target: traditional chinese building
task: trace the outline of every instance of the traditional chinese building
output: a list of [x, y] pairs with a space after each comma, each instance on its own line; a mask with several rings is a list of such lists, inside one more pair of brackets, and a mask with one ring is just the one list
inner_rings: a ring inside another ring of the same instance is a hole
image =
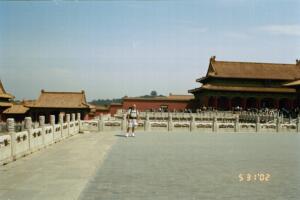
[[12, 106], [12, 103], [9, 101], [11, 100], [15, 97], [14, 96], [6, 92], [4, 88], [1, 79], [0, 82], [0, 121], [1, 121], [5, 120], [3, 116], [3, 111]]
[[197, 105], [200, 108], [204, 106], [216, 108], [220, 110], [228, 110], [238, 106], [244, 109], [253, 108], [279, 108], [292, 109], [298, 107], [300, 97], [297, 91], [297, 83], [299, 86], [300, 72], [300, 63], [298, 59], [295, 64], [262, 63], [250, 62], [217, 61], [214, 55], [210, 60], [206, 76], [198, 79], [196, 81], [203, 85], [199, 87], [188, 91], [193, 94], [194, 94]]
[[26, 116], [30, 116], [29, 113], [29, 108], [24, 106], [24, 102], [19, 103], [21, 104], [14, 104], [10, 107], [3, 111], [3, 117], [5, 120], [9, 118], [14, 118], [15, 120], [15, 121], [19, 122], [23, 121]]
[[90, 111], [90, 107], [86, 100], [85, 91], [77, 92], [49, 92], [42, 90], [39, 98], [35, 101], [25, 103], [25, 107], [27, 107], [30, 109], [29, 113], [33, 120], [37, 122], [39, 115], [44, 115], [48, 123], [50, 115], [55, 115], [57, 121], [60, 113], [68, 114], [75, 113], [81, 113], [82, 119], [87, 117], [87, 116]]

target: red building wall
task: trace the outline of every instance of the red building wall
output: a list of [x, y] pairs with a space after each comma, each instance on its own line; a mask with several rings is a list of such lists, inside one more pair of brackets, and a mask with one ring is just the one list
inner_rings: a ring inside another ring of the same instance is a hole
[[117, 112], [117, 110], [122, 109], [122, 104], [111, 104], [109, 108], [109, 112], [112, 116], [116, 114]]
[[174, 109], [178, 111], [178, 110], [182, 110], [191, 108], [191, 101], [184, 101], [160, 100], [136, 100], [124, 99], [123, 104], [123, 109], [127, 109], [126, 110], [134, 104], [138, 107], [136, 108], [140, 111], [144, 111], [147, 110], [154, 109], [158, 110], [162, 106], [168, 106], [168, 110], [171, 111], [175, 110]]
[[96, 110], [95, 115], [96, 116], [100, 116], [102, 114], [109, 114], [110, 113], [109, 110]]

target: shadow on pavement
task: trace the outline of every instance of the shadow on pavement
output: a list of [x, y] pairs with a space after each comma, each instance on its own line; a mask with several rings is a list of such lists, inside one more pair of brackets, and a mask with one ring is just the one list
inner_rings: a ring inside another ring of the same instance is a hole
[[126, 136], [121, 134], [117, 134], [113, 136], [122, 137], [126, 137]]

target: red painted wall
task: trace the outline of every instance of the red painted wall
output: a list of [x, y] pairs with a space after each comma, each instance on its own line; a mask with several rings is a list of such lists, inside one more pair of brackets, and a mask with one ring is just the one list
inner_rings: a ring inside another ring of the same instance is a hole
[[109, 112], [112, 116], [115, 115], [118, 109], [122, 109], [122, 104], [118, 105], [120, 104], [115, 105], [114, 104], [110, 105], [109, 110]]
[[163, 105], [164, 105], [168, 106], [168, 110], [171, 111], [175, 110], [174, 109], [178, 111], [178, 110], [182, 110], [192, 108], [192, 101], [172, 101], [168, 100], [168, 101], [163, 100], [159, 101], [155, 100], [151, 101], [152, 100], [136, 100], [124, 99], [123, 104], [123, 109], [127, 109], [126, 110], [134, 104], [136, 105], [138, 110], [141, 111], [143, 111], [153, 109], [158, 109]]
[[95, 116], [98, 116], [102, 114], [109, 114], [110, 113], [109, 110], [97, 110], [95, 114]]
[[162, 105], [167, 106], [169, 111], [178, 110], [176, 111], [187, 109], [191, 109], [195, 108], [194, 102], [196, 101], [192, 100], [182, 101], [170, 100], [138, 100], [124, 99], [122, 104], [111, 104], [108, 111], [101, 111], [97, 110], [94, 115], [90, 115], [90, 119], [96, 116], [99, 116], [101, 113], [105, 114], [110, 113], [113, 117], [117, 112], [117, 110], [122, 109], [126, 110], [134, 104], [136, 105], [138, 110], [141, 111], [149, 110], [153, 109], [158, 110]]

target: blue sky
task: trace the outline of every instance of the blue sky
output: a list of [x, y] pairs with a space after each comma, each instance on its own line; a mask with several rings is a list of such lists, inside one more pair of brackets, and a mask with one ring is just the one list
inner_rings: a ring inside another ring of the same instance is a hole
[[152, 90], [157, 90], [159, 94], [177, 93], [186, 94], [187, 90], [198, 86], [195, 79], [205, 75], [210, 57], [215, 54], [218, 60], [293, 63], [300, 58], [300, 0], [230, 0], [184, 1], [58, 1], [0, 1], [0, 78], [5, 85], [6, 90], [14, 94], [17, 99], [36, 99], [42, 89], [53, 91], [76, 91], [85, 90], [89, 99], [121, 97], [125, 95], [132, 96], [147, 94]]

